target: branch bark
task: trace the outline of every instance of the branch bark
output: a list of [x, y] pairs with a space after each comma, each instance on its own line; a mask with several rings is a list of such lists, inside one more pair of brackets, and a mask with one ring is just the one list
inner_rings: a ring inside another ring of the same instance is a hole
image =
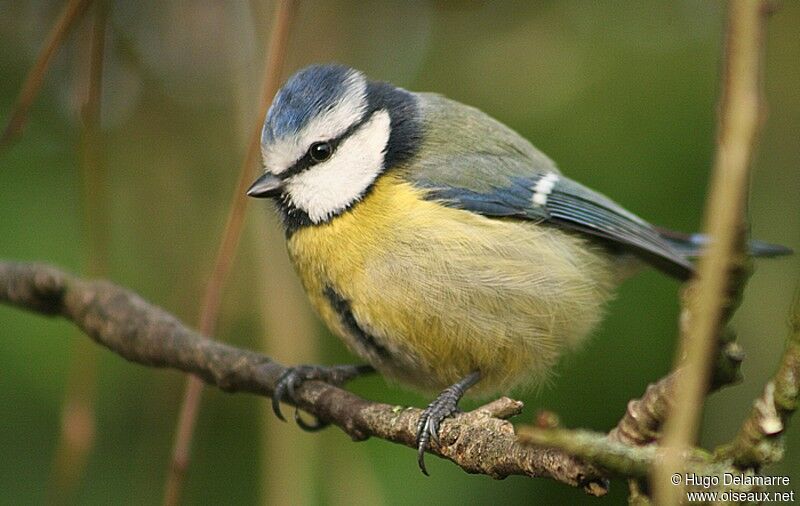
[[[27, 263], [0, 262], [0, 301], [42, 314], [63, 317], [73, 322], [95, 341], [130, 361], [150, 366], [170, 368], [197, 375], [205, 382], [228, 392], [246, 392], [269, 397], [285, 367], [258, 353], [240, 349], [203, 337], [162, 309], [150, 304], [134, 293], [108, 282], [83, 280], [48, 265]], [[446, 420], [441, 427], [441, 446], [434, 445], [430, 452], [453, 462], [469, 473], [484, 474], [499, 479], [512, 475], [550, 478], [569, 485], [582, 487], [588, 494], [601, 495], [607, 491], [607, 479], [599, 469], [561, 450], [549, 448], [533, 448], [518, 441], [512, 425], [507, 419], [521, 412], [523, 403], [504, 397], [472, 411]], [[309, 381], [297, 390], [297, 406], [320, 419], [338, 426], [355, 440], [363, 440], [373, 436], [416, 449], [416, 427], [421, 410], [368, 401], [342, 389], [318, 381]]]
[[742, 469], [751, 468], [758, 469], [765, 465], [777, 462], [783, 457], [784, 449], [783, 435], [790, 417], [798, 407], [800, 400], [800, 288], [796, 293], [790, 323], [790, 330], [780, 366], [771, 381], [767, 383], [761, 396], [755, 400], [750, 414], [743, 424], [733, 442], [716, 451], [720, 458], [730, 458], [736, 466]]

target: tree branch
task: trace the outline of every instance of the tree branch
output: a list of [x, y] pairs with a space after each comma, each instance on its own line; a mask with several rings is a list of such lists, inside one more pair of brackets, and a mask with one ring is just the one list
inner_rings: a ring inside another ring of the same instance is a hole
[[[285, 367], [258, 353], [240, 349], [204, 337], [188, 328], [173, 316], [129, 291], [105, 281], [89, 281], [77, 278], [53, 267], [41, 264], [0, 262], [0, 301], [42, 314], [63, 317], [71, 321], [98, 343], [130, 361], [150, 366], [170, 368], [197, 375], [207, 383], [229, 392], [247, 392], [270, 397]], [[582, 487], [588, 494], [601, 495], [607, 491], [607, 479], [598, 469], [558, 449], [533, 448], [518, 442], [513, 426], [506, 419], [521, 412], [522, 403], [504, 397], [477, 409], [446, 420], [441, 427], [441, 446], [434, 445], [430, 452], [453, 462], [469, 473], [484, 474], [500, 479], [512, 475], [550, 478], [569, 485]], [[338, 426], [355, 440], [363, 440], [373, 436], [416, 449], [416, 427], [421, 410], [371, 402], [337, 387], [317, 381], [303, 383], [297, 392], [297, 406], [322, 420]]]
[[[87, 64], [84, 88], [77, 91], [78, 98], [82, 103], [80, 110], [80, 124], [78, 148], [84, 232], [87, 246], [85, 272], [92, 276], [106, 276], [109, 270], [110, 221], [108, 210], [109, 197], [108, 172], [105, 161], [104, 134], [101, 127], [104, 59], [106, 52], [107, 23], [112, 5], [109, 0], [95, 0], [92, 4], [91, 38], [84, 57]], [[95, 443], [96, 431], [96, 416], [95, 401], [98, 378], [96, 359], [100, 350], [87, 340], [78, 340], [73, 344], [62, 407], [59, 438], [52, 460], [47, 496], [48, 503], [73, 503], [77, 489], [83, 478]]]
[[[281, 0], [276, 6], [260, 95], [258, 112], [251, 130], [246, 153], [239, 170], [239, 175], [211, 273], [202, 297], [198, 327], [199, 332], [204, 335], [214, 335], [219, 314], [223, 287], [230, 273], [233, 261], [243, 231], [247, 198], [245, 194], [254, 176], [260, 153], [261, 128], [270, 103], [278, 88], [288, 45], [290, 21], [296, 8], [294, 0]], [[176, 427], [174, 445], [164, 493], [164, 506], [174, 506], [179, 504], [189, 463], [191, 446], [202, 397], [203, 383], [196, 377], [188, 376], [183, 399]]]
[[743, 287], [747, 263], [745, 248], [746, 225], [745, 214], [751, 159], [757, 135], [761, 111], [761, 58], [766, 6], [765, 0], [730, 0], [722, 97], [720, 103], [718, 147], [706, 211], [704, 229], [711, 240], [707, 252], [699, 259], [696, 277], [690, 286], [684, 319], [688, 324], [682, 335], [678, 364], [683, 370], [676, 380], [674, 405], [665, 424], [662, 444], [666, 451], [664, 460], [654, 469], [653, 486], [658, 504], [678, 504], [684, 488], [670, 484], [669, 476], [683, 469], [683, 456], [689, 446], [694, 444], [697, 437], [704, 396], [710, 384], [714, 349]]
[[755, 400], [750, 415], [743, 424], [733, 442], [717, 451], [721, 458], [731, 458], [738, 468], [760, 468], [765, 465], [777, 462], [783, 457], [784, 447], [782, 436], [784, 432], [789, 418], [797, 408], [800, 401], [800, 289], [796, 292], [791, 318], [791, 326], [785, 349], [778, 370], [766, 386], [761, 396]]
[[[666, 457], [668, 449], [654, 445], [636, 447], [623, 444], [604, 434], [583, 430], [545, 429], [530, 427], [519, 427], [519, 440], [527, 444], [561, 449], [596, 465], [613, 476], [632, 478], [632, 490], [638, 488], [637, 479], [646, 477], [658, 463]], [[680, 457], [687, 463], [687, 471], [698, 476], [721, 477], [727, 474], [739, 476], [756, 476], [758, 472], [751, 468], [745, 469], [737, 468], [730, 459], [711, 454], [698, 448], [688, 448]], [[728, 484], [718, 483], [710, 486], [696, 485], [688, 486], [693, 490], [705, 490], [747, 492], [759, 490], [759, 485], [754, 481]]]
[[[626, 412], [620, 420], [615, 428], [610, 431], [609, 438], [613, 441], [635, 446], [645, 446], [659, 441], [664, 422], [668, 415], [673, 403], [675, 387], [682, 370], [676, 370], [654, 383], [649, 385], [641, 398], [629, 401]], [[710, 385], [710, 391], [714, 391], [737, 382], [741, 379], [740, 367], [744, 357], [741, 347], [732, 340], [721, 343], [715, 374]]]

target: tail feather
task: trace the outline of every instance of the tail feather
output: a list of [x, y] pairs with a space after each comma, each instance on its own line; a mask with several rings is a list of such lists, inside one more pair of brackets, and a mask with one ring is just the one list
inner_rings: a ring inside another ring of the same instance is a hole
[[[708, 236], [699, 233], [687, 234], [666, 229], [661, 228], [657, 228], [658, 233], [679, 253], [688, 258], [694, 258], [700, 255], [709, 242]], [[794, 253], [792, 249], [784, 246], [769, 243], [757, 240], [750, 240], [748, 243], [748, 254], [754, 257], [769, 258], [790, 255]]]

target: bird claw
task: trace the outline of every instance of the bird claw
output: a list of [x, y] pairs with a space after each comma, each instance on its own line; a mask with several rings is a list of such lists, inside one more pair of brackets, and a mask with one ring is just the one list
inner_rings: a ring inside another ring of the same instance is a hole
[[[272, 397], [272, 410], [281, 421], [286, 421], [280, 406], [281, 400], [288, 400], [292, 403], [296, 403], [296, 391], [305, 381], [317, 380], [338, 386], [360, 375], [375, 371], [372, 367], [367, 365], [342, 365], [334, 366], [300, 365], [286, 369], [277, 382]], [[318, 420], [313, 424], [309, 424], [301, 418], [296, 407], [294, 418], [300, 428], [307, 431], [318, 431], [329, 424]]]
[[424, 460], [425, 452], [432, 440], [437, 446], [441, 445], [439, 434], [440, 426], [442, 421], [460, 411], [458, 407], [458, 403], [467, 389], [474, 385], [480, 378], [479, 372], [474, 372], [459, 382], [447, 388], [423, 410], [418, 423], [416, 433], [417, 452], [418, 456], [417, 461], [422, 473], [428, 476]]
[[441, 422], [458, 411], [457, 405], [458, 399], [451, 396], [445, 396], [449, 391], [445, 391], [424, 410], [421, 415], [417, 427], [416, 438], [418, 454], [418, 464], [423, 474], [428, 475], [424, 460], [425, 452], [432, 440], [438, 446], [440, 445], [439, 430]]
[[315, 423], [311, 424], [308, 423], [303, 420], [300, 414], [300, 410], [297, 408], [295, 408], [294, 413], [294, 419], [297, 425], [303, 430], [307, 432], [316, 432], [321, 430], [325, 428], [331, 424], [329, 423], [315, 418]]

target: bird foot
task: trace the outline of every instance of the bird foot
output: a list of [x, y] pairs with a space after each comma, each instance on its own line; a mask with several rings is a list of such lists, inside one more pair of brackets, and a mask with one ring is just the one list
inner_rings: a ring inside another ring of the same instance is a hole
[[[364, 374], [374, 372], [374, 367], [367, 365], [341, 365], [331, 366], [309, 365], [298, 365], [287, 369], [278, 380], [272, 396], [272, 410], [281, 421], [286, 421], [279, 404], [283, 400], [288, 400], [292, 403], [296, 403], [296, 389], [306, 381], [316, 380], [339, 386], [354, 378]], [[299, 427], [310, 432], [321, 430], [330, 424], [318, 420], [313, 424], [309, 424], [300, 417], [299, 412], [295, 407], [294, 418]]]
[[429, 475], [424, 462], [425, 451], [429, 446], [431, 440], [440, 446], [439, 431], [441, 422], [459, 411], [458, 403], [466, 391], [480, 379], [480, 374], [477, 370], [457, 383], [442, 391], [439, 396], [426, 407], [421, 414], [417, 427], [416, 440], [418, 452], [418, 464], [424, 475]]

